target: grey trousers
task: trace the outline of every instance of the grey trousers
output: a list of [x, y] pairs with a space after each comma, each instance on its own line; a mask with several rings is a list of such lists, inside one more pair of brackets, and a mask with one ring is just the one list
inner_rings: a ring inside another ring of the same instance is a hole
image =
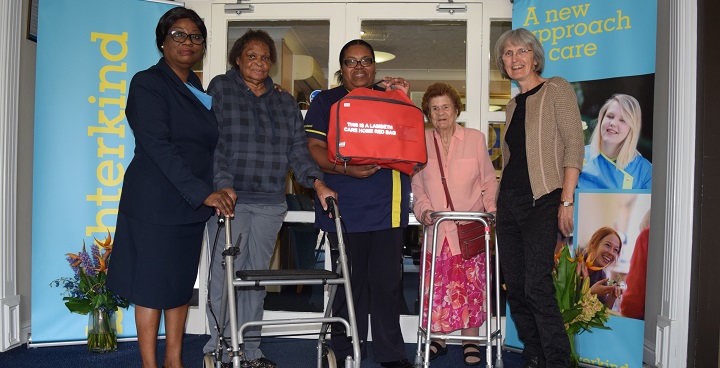
[[[238, 236], [242, 235], [239, 247], [240, 251], [234, 263], [235, 272], [242, 270], [261, 270], [269, 268], [269, 264], [275, 248], [277, 235], [282, 225], [287, 209], [287, 204], [283, 202], [279, 204], [237, 204], [235, 208], [235, 216], [231, 223], [231, 231], [233, 244], [237, 243]], [[203, 349], [204, 354], [213, 351], [217, 345], [217, 336], [216, 319], [220, 318], [221, 308], [228, 308], [221, 305], [222, 290], [225, 286], [222, 254], [225, 243], [225, 231], [221, 230], [212, 256], [211, 267], [211, 280], [208, 287], [210, 306], [207, 311], [211, 334], [211, 338]], [[264, 302], [266, 292], [264, 287], [244, 287], [236, 289], [238, 327], [249, 321], [263, 320]], [[259, 327], [245, 329], [243, 351], [247, 360], [255, 360], [264, 356], [259, 348], [261, 331]], [[218, 228], [217, 217], [213, 216], [207, 223], [210, 252], [212, 252]], [[223, 323], [229, 328], [229, 318], [227, 314], [224, 322], [218, 320], [217, 323]], [[224, 335], [229, 337], [231, 332], [226, 329]]]

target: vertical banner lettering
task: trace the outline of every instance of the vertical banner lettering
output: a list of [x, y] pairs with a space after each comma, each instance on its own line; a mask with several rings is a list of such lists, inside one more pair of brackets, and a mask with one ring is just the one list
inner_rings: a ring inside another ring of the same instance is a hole
[[[46, 343], [85, 340], [88, 317], [70, 313], [64, 304], [62, 287], [50, 287], [51, 281], [63, 277], [72, 277], [73, 273], [65, 254], [80, 252], [84, 243], [89, 246], [96, 238], [102, 241], [114, 231], [125, 168], [132, 158], [134, 146], [133, 138], [125, 117], [125, 108], [130, 80], [135, 73], [156, 63], [160, 56], [155, 45], [155, 28], [161, 15], [175, 5], [137, 0], [120, 1], [106, 0], [55, 0], [41, 2], [39, 10], [36, 87], [33, 189], [32, 260], [32, 343]], [[132, 308], [118, 311], [117, 325], [119, 337], [132, 337], [136, 334]]]

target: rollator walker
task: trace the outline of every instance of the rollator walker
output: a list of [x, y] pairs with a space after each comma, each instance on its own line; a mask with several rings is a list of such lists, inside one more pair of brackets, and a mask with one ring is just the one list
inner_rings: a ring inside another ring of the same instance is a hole
[[[320, 269], [247, 270], [238, 272], [233, 276], [235, 258], [239, 252], [239, 244], [234, 246], [231, 239], [230, 221], [224, 220], [220, 228], [224, 225], [226, 242], [223, 253], [225, 274], [219, 321], [225, 321], [225, 315], [228, 313], [231, 342], [227, 342], [224, 336], [224, 326], [222, 322], [218, 323], [218, 340], [216, 349], [204, 358], [204, 368], [214, 367], [219, 368], [229, 366], [222, 361], [226, 353], [235, 368], [248, 366], [240, 348], [244, 344], [243, 333], [248, 327], [271, 325], [297, 325], [321, 323], [317, 347], [317, 368], [336, 368], [335, 355], [328, 345], [326, 338], [331, 323], [339, 323], [345, 326], [346, 335], [352, 342], [353, 356], [346, 356], [345, 367], [360, 368], [360, 344], [358, 336], [347, 257], [342, 234], [340, 214], [334, 198], [327, 197], [328, 210], [334, 215], [338, 237], [338, 246], [339, 256], [335, 271]], [[250, 321], [238, 327], [236, 297], [236, 287], [258, 287], [272, 285], [276, 286], [299, 285], [329, 285], [329, 296], [324, 316], [319, 318], [305, 318]], [[344, 285], [348, 315], [348, 319], [331, 316], [333, 302], [339, 285]]]
[[[425, 286], [426, 262], [422, 259], [420, 291], [420, 304], [417, 346], [415, 367], [429, 367], [430, 345], [432, 339], [477, 341], [479, 345], [485, 346], [486, 354], [486, 368], [492, 368], [492, 346], [496, 347], [496, 356], [495, 367], [503, 367], [501, 347], [502, 343], [502, 336], [500, 314], [500, 291], [498, 249], [497, 238], [492, 236], [490, 227], [494, 225], [495, 215], [487, 213], [473, 212], [445, 211], [447, 212], [434, 212], [430, 216], [436, 220], [433, 226], [433, 234], [431, 254], [428, 301], [428, 317], [425, 326], [423, 326], [423, 315], [425, 300]], [[439, 225], [445, 221], [475, 221], [484, 224], [485, 252], [476, 256], [485, 258], [485, 273], [486, 279], [484, 308], [486, 312], [485, 325], [485, 337], [462, 336], [431, 332], [433, 303], [435, 266], [438, 250], [438, 233]], [[494, 295], [496, 311], [494, 319], [491, 312], [490, 298], [493, 282], [495, 291]], [[428, 242], [428, 231], [424, 231], [422, 257], [426, 257]], [[491, 261], [494, 257], [493, 272], [490, 271]], [[495, 322], [495, 330], [492, 326], [493, 318]], [[496, 255], [490, 255], [494, 249]], [[491, 244], [491, 237], [495, 238]]]

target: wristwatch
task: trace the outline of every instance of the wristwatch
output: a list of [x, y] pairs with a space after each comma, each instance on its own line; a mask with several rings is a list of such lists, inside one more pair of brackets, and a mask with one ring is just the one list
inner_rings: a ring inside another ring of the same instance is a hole
[[569, 207], [574, 205], [574, 203], [569, 201], [561, 201], [561, 205], [565, 207]]

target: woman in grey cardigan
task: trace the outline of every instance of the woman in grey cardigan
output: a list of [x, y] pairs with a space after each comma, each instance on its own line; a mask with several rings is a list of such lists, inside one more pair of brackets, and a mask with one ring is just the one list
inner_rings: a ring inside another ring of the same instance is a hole
[[580, 115], [574, 90], [567, 81], [559, 77], [543, 78], [544, 52], [538, 39], [528, 30], [521, 28], [505, 32], [496, 43], [496, 61], [502, 74], [519, 85], [520, 93], [511, 100], [507, 107], [506, 128], [502, 141], [503, 169], [497, 203], [497, 229], [501, 263], [507, 288], [507, 298], [518, 335], [524, 346], [524, 367], [546, 367], [561, 368], [570, 366], [570, 346], [556, 298], [552, 278], [554, 250], [559, 231], [565, 237], [573, 232], [573, 197], [583, 159], [583, 138]]

